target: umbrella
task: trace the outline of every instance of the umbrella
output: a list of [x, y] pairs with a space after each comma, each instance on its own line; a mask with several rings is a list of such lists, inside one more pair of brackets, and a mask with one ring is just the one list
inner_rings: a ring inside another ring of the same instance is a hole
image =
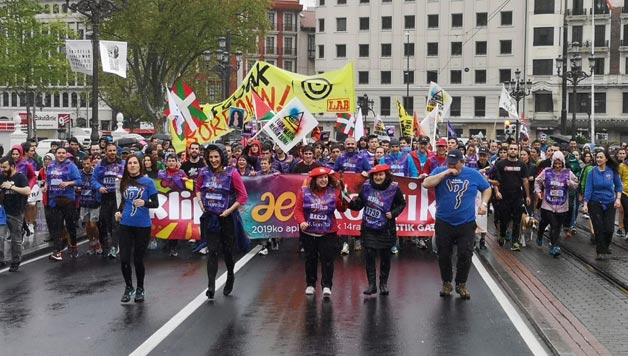
[[560, 144], [565, 143], [569, 143], [570, 139], [571, 141], [571, 136], [564, 135], [560, 135], [556, 134], [558, 135], [551, 135], [549, 136], [553, 142]]
[[155, 138], [164, 141], [171, 141], [171, 136], [170, 134], [162, 133], [156, 133], [150, 138]]
[[118, 146], [129, 146], [138, 143], [139, 141], [137, 138], [133, 137], [123, 137], [125, 138], [120, 138], [117, 142]]

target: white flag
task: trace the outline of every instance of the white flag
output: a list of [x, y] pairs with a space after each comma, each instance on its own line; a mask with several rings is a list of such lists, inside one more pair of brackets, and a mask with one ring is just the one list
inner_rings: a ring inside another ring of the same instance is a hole
[[65, 47], [66, 45], [66, 57], [70, 63], [71, 69], [74, 72], [83, 73], [91, 76], [93, 72], [92, 44], [90, 40], [66, 40]]
[[439, 110], [438, 106], [434, 106], [431, 112], [422, 120], [420, 124], [422, 128], [428, 135], [432, 139], [434, 139], [436, 131], [436, 127], [438, 122]]
[[430, 87], [428, 93], [425, 115], [427, 116], [434, 108], [438, 108], [440, 117], [447, 117], [449, 113], [450, 107], [453, 100], [451, 96], [443, 89], [436, 83], [430, 81]]
[[510, 118], [516, 120], [518, 119], [518, 115], [516, 106], [516, 102], [509, 94], [506, 89], [504, 85], [502, 85], [502, 90], [499, 101], [499, 107], [503, 109], [508, 112]]
[[306, 139], [307, 135], [316, 127], [318, 126], [318, 122], [314, 116], [309, 112], [305, 106], [299, 99], [295, 97], [261, 129], [285, 152], [288, 152], [293, 147], [302, 140]]
[[358, 107], [355, 123], [354, 138], [358, 141], [363, 135], [364, 137], [364, 127], [363, 116], [361, 112], [361, 108]]
[[169, 112], [168, 119], [174, 121], [174, 126], [177, 135], [183, 135], [183, 127], [185, 120], [184, 116], [177, 104], [176, 96], [172, 92], [166, 88], [168, 98]]
[[99, 41], [101, 60], [103, 71], [109, 73], [113, 73], [126, 79], [127, 57], [127, 42], [111, 41]]

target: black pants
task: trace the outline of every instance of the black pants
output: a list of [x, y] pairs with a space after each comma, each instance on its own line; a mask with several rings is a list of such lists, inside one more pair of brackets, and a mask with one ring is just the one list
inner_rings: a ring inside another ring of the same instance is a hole
[[54, 242], [55, 250], [60, 251], [64, 248], [62, 238], [62, 232], [64, 227], [64, 223], [70, 238], [70, 245], [76, 246], [77, 242], [76, 222], [77, 216], [77, 211], [73, 200], [65, 204], [59, 204], [50, 209], [50, 224], [49, 228]]
[[471, 266], [476, 225], [475, 221], [470, 222], [459, 226], [454, 226], [436, 218], [435, 226], [436, 238], [436, 243], [438, 251], [438, 258], [442, 282], [452, 282], [453, 278], [453, 268], [452, 264], [453, 246], [457, 245], [457, 263], [455, 280], [456, 284], [461, 283], [466, 283]]
[[371, 248], [365, 248], [365, 263], [367, 279], [370, 283], [374, 283], [376, 274], [376, 259], [379, 254], [380, 260], [380, 284], [387, 284], [387, 282], [391, 265], [391, 258], [392, 254], [390, 248], [379, 249]]
[[552, 246], [557, 246], [560, 235], [561, 228], [564, 224], [567, 219], [568, 222], [570, 216], [568, 212], [558, 213], [553, 212], [545, 209], [541, 209], [541, 221], [538, 232], [539, 236], [542, 236], [544, 232], [547, 225], [551, 226], [550, 227], [550, 235], [549, 239]]
[[[113, 229], [117, 229], [117, 224], [114, 217], [115, 213], [117, 210], [117, 203], [115, 193], [107, 193], [102, 196], [98, 225], [99, 231], [99, 240], [102, 246], [106, 248], [117, 245], [118, 235]], [[107, 239], [107, 234], [111, 235], [111, 241]]]
[[331, 289], [333, 284], [334, 262], [334, 258], [338, 249], [338, 237], [336, 233], [332, 233], [317, 237], [307, 234], [301, 233], [301, 239], [305, 253], [306, 286], [315, 286], [317, 279], [318, 261], [320, 258], [322, 275], [321, 284], [323, 288], [327, 287]]
[[512, 242], [518, 242], [519, 238], [521, 218], [523, 211], [523, 199], [519, 196], [508, 197], [512, 194], [505, 193], [502, 200], [499, 205], [499, 208], [501, 217], [500, 222], [500, 237], [505, 237], [509, 222], [512, 221]]
[[[233, 254], [235, 247], [235, 229], [232, 215], [227, 217], [218, 217], [222, 232], [217, 233], [206, 231], [201, 233], [206, 239], [208, 252], [207, 257], [207, 268], [208, 280], [215, 281], [218, 267], [218, 253], [220, 249], [222, 251], [226, 267], [229, 274], [233, 273], [235, 264]], [[206, 228], [206, 224], [202, 224], [200, 229], [205, 230]]]
[[138, 289], [144, 287], [145, 268], [144, 265], [144, 257], [150, 237], [151, 227], [140, 227], [120, 225], [119, 232], [119, 241], [121, 268], [126, 285], [131, 287], [133, 286], [132, 279], [131, 256], [132, 255], [135, 268], [137, 284]]
[[621, 196], [621, 204], [623, 208], [623, 215], [624, 216], [620, 217], [623, 221], [624, 225], [624, 231], [628, 230], [628, 197], [627, 195], [622, 193]]
[[614, 221], [616, 212], [616, 208], [611, 204], [606, 205], [606, 210], [600, 203], [591, 201], [588, 204], [589, 215], [595, 232], [596, 248], [596, 252], [599, 254], [607, 254], [609, 250], [610, 245], [614, 231]]

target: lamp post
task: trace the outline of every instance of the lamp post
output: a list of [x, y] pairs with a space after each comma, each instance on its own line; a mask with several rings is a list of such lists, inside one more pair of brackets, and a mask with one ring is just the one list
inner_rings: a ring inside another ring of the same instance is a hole
[[[223, 100], [226, 100], [229, 94], [230, 88], [230, 81], [232, 73], [237, 72], [240, 68], [242, 61], [242, 52], [239, 50], [235, 52], [235, 57], [236, 61], [235, 65], [231, 65], [231, 55], [230, 51], [231, 43], [231, 34], [230, 30], [227, 30], [226, 37], [219, 37], [219, 47], [216, 53], [216, 58], [218, 63], [211, 68], [212, 72], [216, 73], [223, 83], [222, 95]], [[209, 49], [203, 52], [205, 62], [209, 63], [212, 58], [212, 53]]]
[[98, 116], [99, 79], [98, 64], [100, 60], [99, 51], [99, 28], [101, 21], [109, 17], [115, 13], [124, 10], [127, 4], [127, 0], [122, 0], [120, 5], [111, 0], [80, 0], [71, 4], [69, 0], [65, 0], [66, 6], [71, 10], [76, 11], [88, 18], [92, 26], [92, 107], [91, 130], [90, 138], [93, 144], [97, 144], [99, 139], [98, 128], [99, 121]]
[[516, 69], [515, 74], [515, 78], [505, 82], [508, 87], [509, 94], [516, 102], [516, 107], [518, 116], [516, 121], [515, 142], [519, 142], [520, 140], [519, 134], [520, 130], [520, 118], [521, 114], [519, 110], [519, 104], [522, 99], [531, 94], [532, 82], [529, 80], [525, 81], [521, 76], [521, 71], [518, 69]]
[[368, 116], [368, 112], [371, 111], [375, 118], [375, 113], [373, 109], [374, 100], [369, 100], [368, 94], [364, 94], [362, 97], [358, 97], [358, 105], [361, 109], [364, 118], [364, 122], [366, 122], [366, 117]]
[[[411, 32], [407, 31], [405, 32], [406, 38], [406, 47], [405, 51], [406, 57], [406, 71], [404, 76], [406, 83], [406, 100], [409, 100], [410, 94], [409, 96], [410, 84], [409, 78], [410, 66], [410, 58], [409, 47], [410, 33]], [[407, 103], [404, 102], [404, 107], [407, 107]]]
[[572, 103], [571, 107], [572, 113], [572, 121], [571, 128], [572, 138], [575, 139], [576, 135], [576, 105], [577, 85], [583, 80], [591, 76], [595, 68], [595, 57], [589, 57], [589, 61], [590, 69], [589, 73], [582, 70], [582, 59], [579, 52], [579, 43], [575, 41], [572, 45], [573, 52], [570, 59], [570, 71], [564, 71], [561, 75], [561, 69], [563, 66], [564, 60], [560, 55], [555, 59], [556, 63], [557, 73], [560, 78], [562, 78], [572, 84]]

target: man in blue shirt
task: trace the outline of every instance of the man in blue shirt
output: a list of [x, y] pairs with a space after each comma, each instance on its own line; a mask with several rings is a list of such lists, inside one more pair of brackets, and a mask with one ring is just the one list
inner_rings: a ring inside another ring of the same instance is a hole
[[462, 299], [470, 299], [470, 293], [466, 287], [466, 283], [470, 269], [476, 225], [475, 201], [478, 191], [482, 191], [482, 202], [478, 210], [479, 215], [486, 214], [488, 202], [491, 196], [491, 191], [489, 183], [478, 171], [464, 166], [464, 157], [461, 151], [456, 149], [451, 151], [447, 154], [447, 167], [437, 167], [423, 182], [423, 186], [427, 189], [435, 188], [436, 212], [435, 232], [441, 278], [443, 282], [440, 297], [449, 297], [453, 291], [452, 251], [454, 245], [457, 245], [456, 285], [455, 289]]

